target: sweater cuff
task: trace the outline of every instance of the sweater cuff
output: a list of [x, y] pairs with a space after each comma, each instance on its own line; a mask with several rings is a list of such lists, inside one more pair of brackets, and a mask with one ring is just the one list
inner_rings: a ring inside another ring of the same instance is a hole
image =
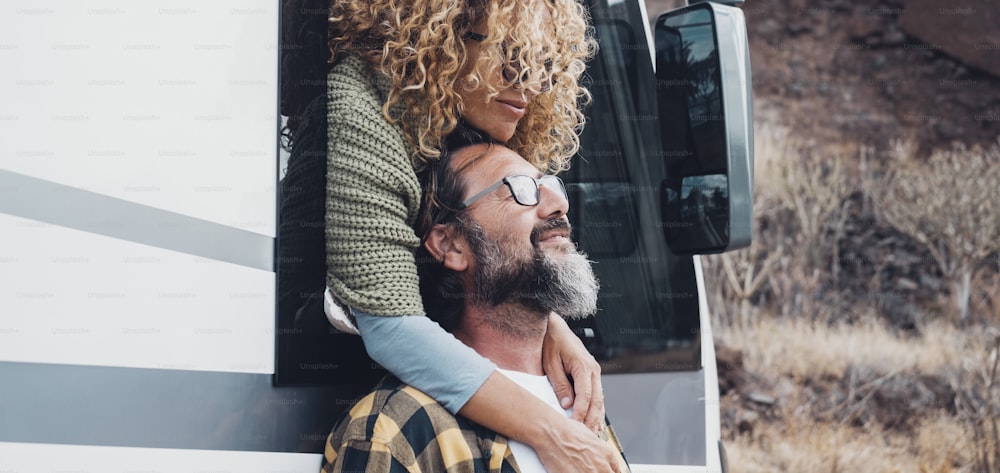
[[329, 287], [326, 287], [324, 293], [324, 312], [329, 323], [340, 332], [356, 335], [361, 335], [355, 323], [346, 306], [336, 300]]

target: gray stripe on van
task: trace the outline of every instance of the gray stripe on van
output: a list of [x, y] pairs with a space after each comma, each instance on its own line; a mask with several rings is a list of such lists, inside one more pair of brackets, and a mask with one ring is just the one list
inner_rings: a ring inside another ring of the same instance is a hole
[[5, 170], [0, 170], [0, 212], [52, 224], [217, 260], [268, 271], [274, 271], [273, 260], [274, 238], [256, 233], [100, 194]]
[[355, 397], [368, 391], [368, 387], [346, 384], [318, 387], [274, 387], [269, 374], [254, 374], [6, 362], [0, 362], [0, 436], [0, 442], [43, 443], [137, 447], [317, 453], [322, 451], [326, 437], [341, 414], [352, 405]]

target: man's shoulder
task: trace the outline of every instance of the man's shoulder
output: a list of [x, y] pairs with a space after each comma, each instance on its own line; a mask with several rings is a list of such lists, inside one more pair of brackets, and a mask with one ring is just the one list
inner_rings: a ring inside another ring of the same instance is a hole
[[428, 395], [413, 387], [403, 383], [392, 375], [388, 375], [369, 393], [358, 401], [351, 409], [345, 421], [353, 425], [344, 434], [354, 437], [376, 438], [387, 439], [403, 433], [405, 437], [414, 439], [452, 428], [460, 429], [467, 427], [468, 421], [454, 415]]
[[[506, 440], [497, 434], [451, 413], [431, 397], [417, 389], [404, 384], [390, 375], [381, 381], [370, 393], [359, 400], [329, 437], [324, 462], [330, 465], [367, 464], [372, 456], [388, 455], [396, 462], [414, 471], [452, 471], [470, 472], [490, 471], [494, 465], [503, 471], [515, 471]], [[331, 467], [330, 471], [342, 471]]]
[[364, 399], [370, 399], [372, 412], [378, 412], [396, 419], [406, 419], [421, 411], [436, 416], [452, 418], [457, 418], [433, 398], [418, 389], [404, 383], [392, 375], [387, 375]]

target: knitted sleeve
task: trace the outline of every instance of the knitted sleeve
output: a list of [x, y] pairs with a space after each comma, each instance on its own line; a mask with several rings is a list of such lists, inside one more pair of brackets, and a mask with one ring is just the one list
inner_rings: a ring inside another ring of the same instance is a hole
[[378, 88], [360, 59], [348, 56], [335, 66], [328, 76], [328, 127], [326, 211], [325, 218], [327, 283], [332, 292], [345, 304], [374, 315], [424, 315], [414, 255], [419, 241], [413, 229], [420, 203], [420, 186], [409, 158], [407, 144], [400, 128], [388, 122], [381, 113], [382, 98]]

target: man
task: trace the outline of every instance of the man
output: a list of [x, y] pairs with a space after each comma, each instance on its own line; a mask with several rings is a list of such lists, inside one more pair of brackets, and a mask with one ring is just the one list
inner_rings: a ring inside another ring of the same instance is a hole
[[[551, 311], [567, 317], [582, 317], [595, 313], [598, 286], [589, 263], [569, 239], [568, 204], [562, 182], [554, 176], [540, 176], [537, 170], [513, 151], [498, 143], [464, 143], [452, 152], [445, 152], [440, 163], [428, 171], [427, 194], [418, 230], [423, 236], [421, 278], [422, 293], [431, 316], [463, 342], [493, 362], [506, 375], [565, 414], [542, 370], [542, 343]], [[531, 447], [508, 439], [460, 416], [454, 416], [429, 397], [389, 375], [369, 395], [361, 399], [330, 434], [324, 457], [323, 472], [545, 472]], [[609, 425], [586, 448], [607, 449], [620, 472], [629, 471]]]

